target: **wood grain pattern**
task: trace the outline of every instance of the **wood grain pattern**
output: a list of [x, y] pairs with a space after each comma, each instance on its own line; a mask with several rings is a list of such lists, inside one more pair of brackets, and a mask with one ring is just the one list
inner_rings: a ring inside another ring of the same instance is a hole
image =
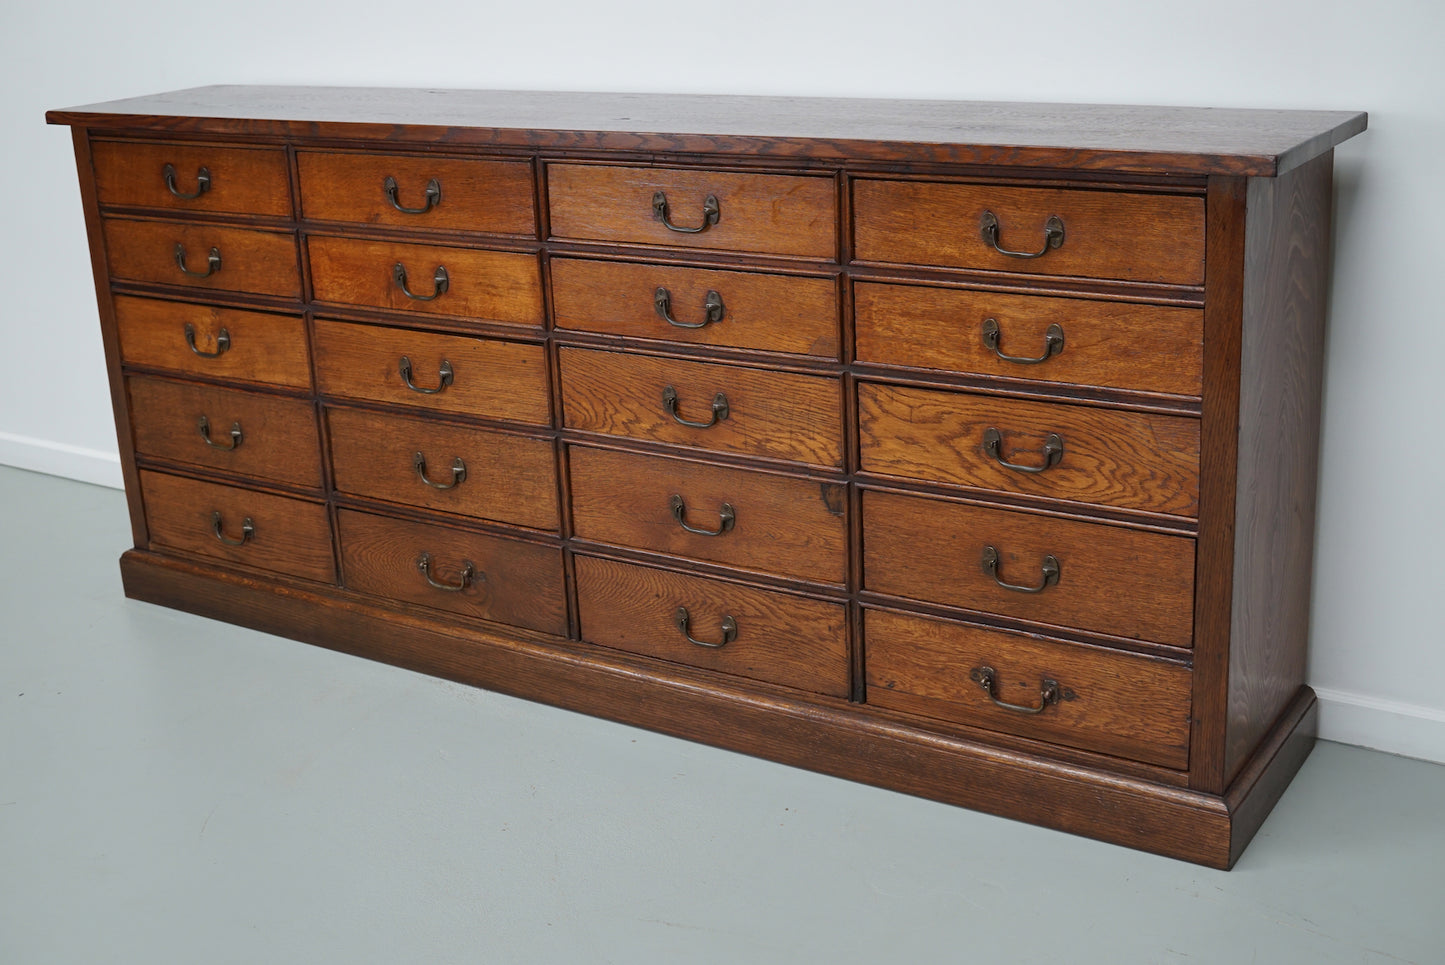
[[[559, 529], [555, 456], [550, 440], [443, 424], [426, 419], [372, 413], [340, 407], [326, 407], [334, 485], [337, 492], [551, 531]], [[453, 461], [462, 459], [465, 478], [444, 490], [423, 483], [415, 468], [415, 453], [422, 453], [428, 478], [434, 483], [454, 484]]]
[[[855, 258], [861, 261], [1062, 275], [1198, 286], [1204, 279], [1204, 206], [1201, 198], [1100, 191], [860, 179], [853, 182]], [[1066, 234], [1062, 246], [1032, 260], [1002, 256], [986, 243], [980, 231], [985, 210], [997, 215], [1000, 247], [1035, 252], [1043, 246], [1046, 220], [1055, 215], [1063, 220]]]
[[[440, 229], [536, 237], [535, 194], [530, 163], [515, 161], [429, 157], [421, 155], [341, 153], [302, 151], [297, 153], [302, 217], [313, 220], [389, 225], [417, 229]], [[407, 213], [396, 209], [384, 189], [388, 176], [397, 181], [396, 202], [406, 208], [427, 208], [427, 186], [434, 179], [438, 184], [440, 200], [423, 213]]]
[[[1189, 670], [1182, 665], [1154, 658], [1079, 646], [1064, 642], [878, 610], [866, 610], [865, 616], [869, 703], [902, 711], [1033, 737], [1175, 768], [1187, 767], [1189, 724]], [[997, 706], [970, 674], [983, 666], [996, 671], [994, 694], [1001, 701], [1024, 706], [1040, 706], [1042, 681], [1051, 678], [1070, 696], [1033, 715]]]
[[[336, 515], [347, 587], [387, 599], [400, 600], [494, 622], [560, 635], [567, 631], [561, 548], [462, 531], [449, 527], [409, 522], [342, 509]], [[431, 555], [431, 576], [437, 583], [461, 584], [463, 567], [470, 563], [474, 574], [464, 590], [455, 592], [432, 587], [418, 565], [423, 554]]]
[[[716, 450], [764, 456], [830, 467], [842, 466], [842, 426], [840, 382], [835, 378], [781, 373], [744, 367], [563, 347], [560, 352], [565, 423], [569, 428]], [[706, 429], [680, 425], [664, 407], [662, 394], [669, 385], [678, 393], [677, 416], [696, 422], [708, 422], [714, 415], [712, 406], [719, 392], [726, 396], [730, 414]]]
[[[1063, 386], [1074, 384], [1198, 397], [1202, 391], [1203, 343], [1201, 310], [1094, 299], [1020, 295], [988, 291], [858, 281], [853, 288], [857, 356], [860, 362], [958, 372], [976, 376], [1032, 380]], [[998, 354], [1035, 358], [1045, 355], [1047, 330], [1057, 324], [1064, 335], [1064, 348], [1037, 365], [1005, 361]], [[999, 330], [997, 352], [983, 342], [983, 324], [988, 319], [996, 320]]]
[[[648, 264], [557, 258], [550, 261], [555, 327], [642, 338], [836, 358], [839, 354], [837, 289], [834, 280], [731, 271], [708, 270]], [[672, 318], [691, 325], [705, 321], [704, 303], [710, 292], [715, 292], [724, 305], [723, 318], [702, 328], [682, 328], [667, 323], [656, 310], [655, 293], [660, 286], [668, 290]]]
[[[96, 139], [91, 150], [100, 204], [110, 206], [135, 206], [182, 213], [212, 213], [247, 214], [289, 218], [291, 214], [289, 177], [284, 149], [278, 147], [106, 140]], [[209, 186], [196, 198], [179, 198], [175, 194], [195, 194], [199, 189], [198, 174], [204, 168], [209, 174]], [[175, 170], [175, 193], [169, 188], [164, 175], [167, 163]]]
[[[844, 698], [848, 695], [849, 681], [846, 639], [846, 610], [844, 606], [675, 572], [583, 556], [575, 560], [583, 639], [590, 643], [723, 673]], [[736, 637], [715, 649], [690, 643], [675, 622], [678, 607], [688, 609], [690, 635], [711, 643], [721, 643], [721, 620], [730, 616], [736, 623]]]
[[[804, 177], [730, 172], [553, 163], [547, 166], [551, 231], [554, 238], [778, 254], [822, 258], [836, 258], [835, 181], [830, 177]], [[665, 191], [672, 223], [688, 228], [702, 225], [705, 197], [716, 196], [721, 213], [717, 223], [696, 235], [669, 230], [654, 214], [652, 200], [656, 191]]]
[[[1191, 645], [1194, 562], [1194, 542], [1189, 539], [1101, 524], [985, 508], [949, 500], [867, 491], [863, 495], [865, 587], [869, 590], [1048, 624], [1090, 630], [1182, 647]], [[1037, 594], [1001, 589], [982, 565], [983, 551], [990, 544], [999, 552], [998, 578], [1018, 585], [1039, 585], [1043, 557], [1053, 555], [1061, 566], [1058, 582]]]
[[[544, 352], [541, 345], [355, 324], [318, 319], [313, 326], [318, 385], [322, 394], [405, 405], [433, 411], [545, 425], [551, 420]], [[441, 363], [448, 362], [454, 374], [453, 382], [437, 394], [423, 394], [408, 388], [400, 373], [400, 359], [411, 359], [413, 384], [430, 390], [440, 386]]]
[[[108, 218], [103, 225], [113, 279], [138, 283], [175, 285], [205, 290], [248, 292], [297, 299], [301, 297], [295, 235], [291, 233], [248, 229], [215, 225]], [[205, 277], [185, 274], [176, 262], [176, 245], [183, 245], [185, 269], [196, 273], [209, 271], [208, 253], [214, 248], [220, 253], [221, 267]]]
[[[307, 244], [315, 300], [321, 302], [433, 314], [452, 315], [495, 322], [540, 327], [544, 319], [540, 266], [536, 255], [468, 248], [349, 239], [310, 235]], [[397, 263], [405, 267], [408, 288], [414, 295], [435, 296], [431, 301], [407, 296], [393, 274]], [[434, 275], [438, 267], [445, 267], [448, 277], [447, 289], [439, 295]]]
[[[570, 446], [573, 527], [577, 537], [789, 577], [842, 585], [846, 555], [845, 486], [676, 459]], [[687, 533], [671, 513], [671, 496], [683, 496], [688, 524], [697, 528], [718, 529], [722, 504], [730, 504], [735, 510], [735, 525], [720, 537]]]
[[[861, 466], [864, 471], [961, 485], [968, 487], [1185, 516], [1198, 513], [1199, 425], [1195, 419], [863, 382], [858, 387]], [[984, 437], [990, 427], [1001, 432], [1000, 457], [1012, 463], [1032, 467], [1047, 465], [1043, 449], [1050, 435], [1058, 435], [1063, 442], [1063, 457], [1042, 472], [1028, 473], [1005, 468], [985, 446]]]
[[[250, 311], [196, 303], [176, 302], [122, 295], [113, 300], [122, 361], [127, 365], [158, 369], [190, 378], [233, 380], [310, 390], [311, 384], [310, 354], [302, 317]], [[195, 351], [186, 339], [186, 325], [192, 326]], [[224, 329], [228, 346], [223, 351], [217, 343]], [[216, 357], [204, 357], [196, 352], [219, 353]]]

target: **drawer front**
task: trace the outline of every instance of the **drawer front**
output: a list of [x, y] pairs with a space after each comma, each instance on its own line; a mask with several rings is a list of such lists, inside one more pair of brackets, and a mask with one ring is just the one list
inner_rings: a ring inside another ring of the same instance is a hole
[[1202, 314], [1201, 310], [1085, 299], [1002, 294], [984, 291], [859, 282], [854, 285], [855, 332], [858, 361], [969, 374], [1192, 396], [1202, 392]]
[[1187, 767], [1192, 675], [1186, 667], [1170, 661], [884, 611], [866, 610], [867, 702], [875, 706], [1043, 740], [1178, 769]]
[[200, 304], [173, 302], [122, 295], [113, 299], [122, 362], [126, 365], [154, 368], [189, 377], [223, 379], [307, 389], [311, 386], [310, 358], [304, 321], [300, 317], [231, 309]]
[[1198, 515], [1199, 425], [1196, 419], [975, 395], [967, 393], [865, 383], [858, 386], [861, 466], [865, 471], [987, 489], [1191, 517]]
[[836, 584], [844, 583], [847, 534], [845, 520], [845, 486], [674, 459], [573, 446], [570, 451], [573, 526], [577, 537], [789, 577]]
[[[863, 498], [865, 587], [871, 591], [1048, 624], [1183, 647], [1192, 644], [1193, 588], [1195, 548], [1193, 539], [1093, 523], [980, 507], [949, 500], [867, 491]], [[1054, 580], [1045, 576], [1050, 558], [1056, 563]], [[1006, 588], [1003, 584], [1042, 590], [1035, 592]]]
[[135, 447], [138, 454], [277, 482], [319, 489], [322, 485], [319, 438], [314, 407], [311, 402], [239, 390], [138, 376], [127, 379]]
[[[1202, 285], [1204, 263], [1204, 207], [1203, 198], [1075, 189], [1002, 187], [989, 185], [862, 180], [854, 181], [855, 258], [862, 261], [1074, 276], [1182, 285]], [[1062, 222], [1063, 240], [1059, 247], [1046, 247], [1050, 219]], [[997, 221], [996, 248], [983, 229], [989, 214]], [[1044, 252], [1038, 257], [1022, 258], [1001, 254], [997, 248], [1026, 253]]]
[[404, 521], [341, 509], [337, 519], [347, 588], [370, 594], [560, 636], [567, 634], [561, 548], [454, 530], [448, 527]]
[[587, 557], [577, 557], [575, 565], [583, 639], [594, 644], [715, 671], [842, 698], [849, 696], [849, 662], [846, 643], [846, 609], [841, 605], [674, 572]]
[[247, 292], [297, 299], [301, 296], [295, 238], [293, 234], [213, 225], [105, 219], [104, 231], [111, 276], [122, 281], [175, 285], [199, 289]]
[[835, 467], [842, 465], [841, 386], [836, 379], [674, 359], [565, 348], [560, 351], [564, 409], [568, 428]]
[[407, 155], [300, 152], [297, 156], [303, 217], [316, 220], [536, 236], [536, 216], [531, 166], [527, 162], [441, 158]]
[[322, 582], [335, 583], [331, 529], [325, 505], [253, 491], [243, 488], [143, 471], [139, 474], [152, 548], [176, 550]]
[[551, 531], [559, 529], [556, 460], [551, 441], [391, 415], [383, 415], [342, 408], [327, 408], [334, 485], [338, 492]]
[[246, 214], [289, 218], [293, 217], [285, 151], [278, 147], [248, 148], [206, 144], [172, 144], [97, 140], [92, 143], [92, 158], [99, 201], [102, 205], [136, 206], [179, 212]]
[[412, 406], [435, 411], [545, 425], [551, 421], [545, 355], [541, 345], [320, 320], [314, 323], [317, 378], [322, 394]]
[[557, 327], [635, 337], [834, 358], [838, 356], [838, 296], [833, 280], [614, 262], [554, 258], [551, 264], [554, 312]]
[[477, 249], [336, 238], [311, 235], [307, 244], [315, 299], [319, 302], [403, 311], [460, 316], [487, 321], [539, 327], [544, 323], [540, 266], [536, 255]]
[[832, 177], [802, 177], [786, 175], [594, 165], [551, 164], [547, 169], [552, 236], [559, 239], [702, 248], [834, 259], [836, 250], [836, 187]]

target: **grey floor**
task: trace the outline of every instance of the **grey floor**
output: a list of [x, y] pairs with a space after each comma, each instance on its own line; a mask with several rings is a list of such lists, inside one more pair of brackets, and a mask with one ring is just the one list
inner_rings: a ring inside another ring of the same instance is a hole
[[129, 542], [123, 498], [118, 492], [0, 468], [0, 964], [40, 963], [656, 963], [1218, 963], [1445, 963], [1445, 768], [1329, 743], [1319, 746], [1235, 870], [1222, 873], [836, 780], [480, 691], [123, 599], [115, 560]]

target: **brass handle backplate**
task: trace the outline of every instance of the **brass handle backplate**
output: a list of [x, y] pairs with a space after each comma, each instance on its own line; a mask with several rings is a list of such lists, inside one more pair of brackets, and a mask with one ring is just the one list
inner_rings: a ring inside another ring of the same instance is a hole
[[1022, 585], [1005, 582], [999, 575], [1000, 555], [997, 549], [990, 544], [984, 547], [981, 561], [982, 567], [992, 578], [999, 587], [1018, 592], [1034, 594], [1040, 593], [1059, 582], [1061, 575], [1061, 568], [1058, 559], [1052, 555], [1046, 555], [1041, 564], [1041, 581], [1036, 585]]
[[196, 330], [193, 324], [187, 322], [184, 328], [185, 338], [189, 349], [198, 357], [213, 359], [219, 357], [230, 348], [231, 343], [229, 331], [224, 327], [221, 328], [215, 338], [216, 348], [213, 352], [200, 349], [197, 344], [196, 337]]
[[245, 517], [243, 521], [241, 538], [227, 537], [223, 531], [223, 519], [221, 511], [214, 511], [211, 515], [212, 531], [215, 538], [222, 543], [229, 546], [238, 547], [243, 546], [253, 538], [255, 529], [252, 517]]
[[234, 422], [229, 432], [230, 444], [219, 443], [212, 438], [210, 424], [207, 416], [203, 414], [198, 418], [198, 432], [208, 446], [225, 451], [235, 450], [243, 442], [242, 430], [239, 421]]
[[174, 248], [174, 259], [181, 272], [187, 276], [197, 278], [206, 278], [219, 271], [222, 266], [221, 254], [218, 247], [210, 247], [207, 259], [207, 268], [203, 273], [189, 269], [186, 265], [186, 251], [184, 243], [177, 243]]
[[667, 197], [664, 191], [659, 190], [654, 193], [652, 200], [652, 206], [654, 217], [661, 221], [666, 228], [674, 232], [688, 234], [699, 234], [720, 222], [720, 205], [716, 196], [710, 194], [704, 199], [702, 223], [696, 227], [679, 226], [671, 222]]
[[734, 617], [730, 615], [724, 615], [721, 622], [722, 640], [716, 643], [695, 638], [690, 634], [690, 615], [688, 609], [684, 606], [679, 606], [675, 613], [675, 622], [679, 630], [688, 642], [698, 646], [713, 649], [719, 649], [734, 641], [738, 634], [738, 626]]
[[441, 361], [438, 371], [438, 385], [434, 388], [421, 387], [414, 383], [412, 377], [412, 364], [410, 358], [406, 356], [402, 356], [399, 361], [398, 369], [401, 377], [408, 388], [417, 393], [428, 395], [439, 394], [451, 385], [454, 379], [454, 371], [449, 361], [445, 359]]
[[1051, 250], [1060, 248], [1065, 241], [1065, 227], [1062, 219], [1052, 214], [1045, 223], [1045, 237], [1041, 248], [1037, 251], [1016, 251], [1003, 248], [999, 242], [1000, 227], [998, 218], [992, 211], [985, 211], [982, 216], [980, 230], [983, 240], [997, 253], [1010, 257], [1024, 259], [1034, 259], [1042, 257]]
[[424, 195], [425, 203], [422, 207], [408, 207], [401, 204], [398, 198], [398, 184], [395, 178], [388, 175], [383, 179], [383, 188], [384, 194], [391, 206], [400, 212], [408, 214], [426, 214], [441, 202], [441, 191], [439, 180], [435, 178], [430, 179], [426, 186]]
[[211, 174], [206, 166], [200, 167], [196, 176], [197, 188], [194, 192], [182, 192], [177, 185], [177, 173], [173, 164], [165, 163], [162, 173], [165, 185], [170, 193], [179, 200], [194, 200], [199, 198], [211, 188]]
[[1012, 471], [1030, 474], [1040, 473], [1058, 464], [1064, 456], [1064, 442], [1059, 434], [1053, 432], [1047, 436], [1043, 450], [1044, 461], [1042, 465], [1028, 465], [1010, 462], [1002, 456], [1002, 434], [996, 427], [989, 427], [984, 433], [984, 448], [995, 460], [999, 465]]
[[682, 529], [690, 533], [706, 536], [718, 536], [731, 530], [735, 524], [736, 518], [736, 513], [732, 504], [726, 502], [722, 503], [719, 513], [719, 525], [717, 529], [713, 530], [692, 526], [687, 521], [687, 508], [683, 496], [679, 494], [673, 494], [670, 498], [670, 510], [673, 517], [680, 525]]
[[730, 415], [730, 408], [726, 395], [722, 392], [716, 393], [711, 406], [711, 417], [709, 421], [703, 422], [686, 419], [678, 414], [678, 394], [674, 386], [668, 385], [663, 389], [662, 396], [663, 407], [675, 422], [683, 426], [706, 429], [715, 425], [719, 422], [728, 419]]
[[1041, 713], [1049, 706], [1067, 700], [1072, 700], [1077, 697], [1073, 692], [1064, 688], [1055, 680], [1045, 677], [1040, 681], [1039, 702], [1036, 706], [1010, 703], [1000, 699], [997, 694], [997, 675], [992, 667], [982, 666], [971, 670], [970, 679], [979, 684], [993, 704], [1001, 708], [1020, 713], [1032, 715]]
[[1045, 332], [1045, 344], [1043, 353], [1036, 357], [1005, 354], [1000, 347], [1000, 327], [997, 320], [991, 317], [984, 320], [982, 327], [983, 344], [1001, 360], [1017, 364], [1038, 364], [1046, 361], [1054, 355], [1061, 353], [1064, 347], [1064, 332], [1060, 324], [1051, 324]]

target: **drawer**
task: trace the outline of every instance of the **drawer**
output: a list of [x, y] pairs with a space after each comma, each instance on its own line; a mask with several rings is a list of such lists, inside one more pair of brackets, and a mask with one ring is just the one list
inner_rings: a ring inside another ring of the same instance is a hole
[[289, 219], [293, 216], [286, 156], [281, 147], [240, 147], [206, 144], [172, 144], [148, 142], [95, 140], [91, 147], [99, 204], [144, 207], [170, 211], [262, 215]]
[[555, 258], [551, 264], [554, 315], [557, 327], [633, 337], [836, 358], [838, 354], [838, 297], [834, 280], [654, 265]]
[[858, 387], [861, 466], [865, 471], [986, 489], [1190, 517], [1198, 515], [1200, 439], [1197, 419], [862, 382]]
[[536, 236], [536, 211], [531, 164], [521, 161], [481, 160], [390, 154], [320, 153], [300, 150], [297, 157], [303, 218], [317, 220], [519, 235]]
[[152, 549], [171, 549], [326, 583], [335, 583], [331, 529], [325, 505], [246, 489], [141, 470], [140, 481]]
[[322, 484], [319, 435], [312, 402], [220, 387], [135, 376], [127, 379], [134, 442], [137, 454], [288, 484], [319, 489]]
[[950, 500], [868, 491], [863, 496], [864, 585], [871, 591], [1053, 625], [1183, 647], [1192, 645], [1194, 539], [1096, 523], [981, 507]]
[[435, 411], [545, 425], [551, 421], [545, 355], [542, 345], [365, 325], [318, 319], [314, 324], [317, 379], [322, 394], [412, 406]]
[[118, 280], [142, 283], [175, 285], [199, 289], [245, 292], [296, 299], [301, 297], [295, 237], [293, 233], [256, 230], [207, 224], [106, 219], [103, 227], [111, 276]]
[[314, 296], [318, 302], [454, 316], [503, 323], [540, 327], [544, 320], [540, 269], [537, 255], [466, 248], [336, 238], [311, 235], [307, 243]]
[[121, 358], [124, 365], [159, 369], [190, 377], [225, 379], [307, 389], [311, 387], [310, 357], [304, 321], [300, 317], [118, 295], [113, 301]]
[[598, 165], [550, 164], [547, 169], [551, 233], [557, 239], [700, 248], [834, 259], [837, 243], [835, 180], [828, 177]]
[[864, 610], [868, 703], [879, 707], [1047, 741], [1178, 769], [1187, 767], [1191, 700], [1191, 674], [1185, 666], [1169, 661], [943, 621], [876, 610]]
[[955, 289], [859, 282], [854, 285], [855, 335], [859, 362], [958, 372], [971, 375], [1012, 378], [1199, 397], [1202, 391], [1202, 310], [1074, 298], [1062, 298]]
[[841, 384], [834, 378], [782, 373], [744, 367], [598, 351], [564, 348], [560, 352], [564, 411], [568, 428], [835, 467], [842, 466]]
[[328, 407], [327, 413], [334, 485], [338, 492], [540, 529], [556, 531], [559, 527], [558, 496], [555, 453], [551, 441], [479, 429], [447, 425], [421, 419]]
[[574, 532], [580, 538], [700, 560], [788, 577], [837, 584], [844, 583], [847, 540], [845, 517], [846, 491], [843, 485], [667, 458], [574, 446], [569, 449]]
[[[1074, 276], [1183, 285], [1202, 285], [1204, 276], [1204, 205], [1203, 198], [1094, 190], [1039, 188], [861, 179], [854, 182], [855, 259], [862, 261]], [[1062, 223], [1062, 244], [1045, 247], [1051, 218]], [[990, 214], [997, 223], [994, 246], [984, 228]], [[999, 248], [1028, 254], [1043, 253], [1037, 257], [1014, 257], [1000, 253]]]
[[560, 548], [343, 510], [337, 513], [346, 586], [356, 591], [560, 636], [567, 635], [562, 556]]
[[849, 697], [849, 661], [846, 642], [846, 610], [843, 605], [637, 565], [580, 556], [575, 560], [582, 638], [594, 644], [728, 674], [842, 698]]

